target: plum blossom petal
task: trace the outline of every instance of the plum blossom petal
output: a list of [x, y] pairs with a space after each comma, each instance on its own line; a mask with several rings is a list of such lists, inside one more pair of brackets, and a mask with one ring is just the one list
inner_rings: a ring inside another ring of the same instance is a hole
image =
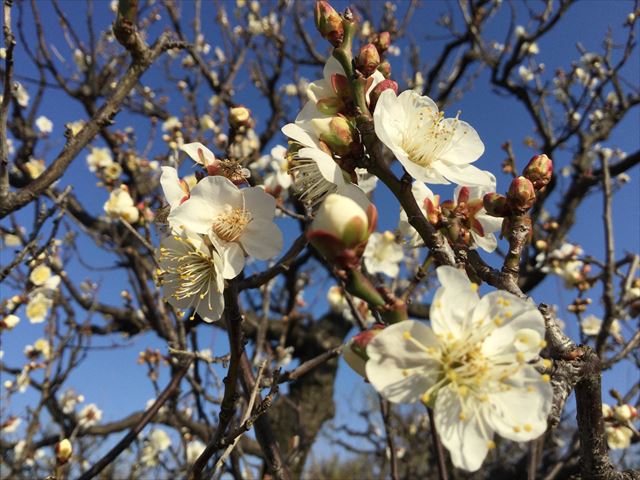
[[410, 175], [417, 180], [429, 183], [446, 183], [450, 181], [470, 185], [490, 185], [491, 181], [490, 175], [468, 164], [477, 160], [484, 151], [484, 146], [477, 133], [470, 125], [455, 118], [445, 119], [443, 114], [429, 97], [420, 95], [410, 89], [397, 96], [393, 90], [387, 88], [379, 97], [374, 114], [374, 123], [376, 135], [393, 153]]

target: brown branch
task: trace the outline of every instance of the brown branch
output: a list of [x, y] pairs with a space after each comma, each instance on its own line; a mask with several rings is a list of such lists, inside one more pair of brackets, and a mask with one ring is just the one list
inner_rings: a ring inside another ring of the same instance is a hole
[[171, 380], [167, 386], [152, 405], [131, 429], [109, 452], [78, 478], [78, 480], [89, 480], [97, 475], [108, 465], [133, 442], [144, 428], [155, 416], [163, 405], [175, 392], [179, 386], [180, 382], [188, 370], [190, 362], [188, 362], [175, 371]]
[[611, 178], [609, 169], [608, 160], [605, 156], [601, 154], [603, 194], [603, 218], [605, 234], [605, 265], [603, 283], [604, 318], [596, 340], [596, 353], [602, 358], [611, 327], [615, 319], [617, 310], [614, 294], [615, 258], [612, 216], [612, 195]]
[[9, 104], [13, 96], [11, 90], [14, 60], [13, 59], [13, 54], [16, 43], [14, 35], [11, 28], [11, 14], [12, 0], [5, 0], [3, 6], [3, 29], [4, 41], [6, 48], [5, 68], [3, 81], [4, 85], [2, 102], [0, 106], [0, 202], [4, 202], [9, 193], [9, 169], [8, 152], [7, 123]]
[[[135, 50], [137, 52], [123, 77], [118, 82], [112, 94], [106, 102], [75, 136], [69, 139], [62, 151], [52, 163], [41, 175], [16, 193], [9, 193], [0, 206], [0, 219], [27, 205], [41, 194], [63, 175], [69, 165], [81, 151], [100, 131], [103, 127], [111, 123], [113, 118], [117, 113], [121, 105], [126, 99], [129, 93], [136, 85], [143, 74], [151, 65], [171, 44], [167, 36], [163, 35], [152, 47], [143, 51]], [[134, 29], [130, 35], [140, 36]], [[126, 41], [127, 48], [134, 48]], [[133, 44], [138, 45], [138, 41], [132, 41]]]
[[225, 321], [227, 328], [231, 354], [228, 372], [224, 380], [225, 387], [219, 415], [218, 425], [214, 434], [204, 450], [196, 460], [191, 468], [188, 478], [195, 480], [201, 478], [202, 471], [213, 454], [221, 448], [221, 440], [224, 436], [235, 413], [237, 396], [236, 391], [240, 358], [244, 353], [244, 346], [242, 340], [242, 332], [241, 325], [242, 319], [237, 301], [238, 290], [237, 285], [237, 280], [232, 280], [224, 291], [225, 303]]

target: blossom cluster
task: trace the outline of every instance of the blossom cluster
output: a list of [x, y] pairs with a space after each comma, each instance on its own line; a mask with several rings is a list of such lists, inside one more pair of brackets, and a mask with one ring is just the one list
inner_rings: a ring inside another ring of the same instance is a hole
[[159, 282], [169, 303], [180, 311], [192, 310], [191, 319], [197, 314], [206, 321], [212, 322], [220, 319], [224, 309], [224, 281], [238, 276], [244, 268], [246, 255], [261, 260], [266, 260], [276, 255], [282, 248], [283, 239], [281, 231], [273, 222], [276, 206], [274, 197], [270, 195], [261, 187], [239, 187], [246, 182], [246, 171], [237, 163], [219, 159], [205, 146], [200, 143], [190, 143], [180, 147], [205, 171], [195, 185], [190, 186], [184, 179], [180, 179], [176, 168], [169, 166], [162, 167], [161, 183], [169, 208], [168, 218], [169, 232], [162, 241], [158, 252], [159, 266]]

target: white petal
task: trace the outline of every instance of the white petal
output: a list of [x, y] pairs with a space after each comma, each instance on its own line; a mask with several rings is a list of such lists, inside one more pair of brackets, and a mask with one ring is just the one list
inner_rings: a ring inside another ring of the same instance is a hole
[[412, 341], [405, 338], [405, 332], [409, 332], [416, 341], [427, 347], [438, 348], [438, 342], [431, 329], [417, 321], [407, 320], [387, 327], [373, 338], [367, 347], [368, 360], [366, 366], [367, 377], [376, 390], [384, 397], [390, 401], [397, 403], [409, 403], [416, 402], [436, 380], [438, 364], [428, 358], [427, 353]]
[[284, 135], [306, 147], [311, 147], [320, 148], [316, 137], [298, 125], [294, 123], [290, 123], [284, 126], [283, 126], [281, 130]]
[[506, 379], [506, 385], [510, 388], [505, 391], [497, 391], [490, 393], [488, 403], [491, 407], [490, 412], [487, 416], [492, 428], [501, 436], [514, 441], [527, 441], [537, 438], [547, 430], [547, 420], [551, 407], [553, 396], [553, 392], [550, 382], [544, 382], [540, 373], [537, 372], [533, 366], [523, 365], [520, 371]]
[[361, 357], [355, 353], [353, 351], [350, 346], [350, 341], [343, 349], [343, 357], [347, 364], [357, 373], [363, 377], [366, 378], [365, 360]]
[[326, 62], [323, 71], [323, 76], [325, 81], [330, 81], [333, 74], [345, 75], [344, 69], [339, 61], [334, 57], [330, 56]]
[[170, 225], [174, 228], [183, 226], [194, 232], [204, 234], [208, 233], [216, 216], [220, 213], [224, 205], [231, 205], [234, 209], [242, 206], [243, 199], [241, 191], [227, 178], [219, 176], [210, 176], [202, 179], [191, 191], [191, 195], [188, 201], [171, 210], [168, 219]]
[[431, 305], [430, 316], [432, 327], [435, 333], [441, 335], [452, 334], [459, 338], [471, 325], [472, 313], [479, 301], [479, 296], [472, 288], [471, 283], [465, 273], [448, 266], [440, 266], [436, 271], [442, 287], [438, 289]]
[[221, 253], [224, 263], [222, 274], [224, 279], [232, 279], [238, 276], [244, 268], [245, 262], [245, 255], [239, 244], [235, 242], [221, 242]]
[[[457, 165], [466, 164], [476, 161], [484, 152], [484, 145], [475, 129], [467, 123], [462, 121], [458, 121], [450, 146], [439, 158], [448, 163]], [[451, 125], [456, 120], [452, 119], [444, 120]]]
[[463, 185], [482, 185], [487, 186], [491, 185], [493, 175], [486, 171], [481, 170], [472, 165], [456, 165], [443, 162], [437, 162], [436, 167], [438, 172], [452, 182]]
[[281, 230], [271, 221], [258, 218], [252, 220], [246, 227], [240, 240], [242, 245], [249, 255], [261, 260], [265, 260], [274, 257], [281, 251], [283, 243], [283, 238]]
[[477, 246], [482, 249], [490, 253], [494, 251], [497, 247], [497, 240], [494, 234], [485, 232], [484, 236], [479, 235], [472, 231], [471, 234], [474, 241]]
[[406, 153], [399, 153], [395, 151], [396, 157], [411, 176], [418, 181], [431, 184], [448, 184], [450, 183], [440, 168], [444, 164], [441, 162], [436, 162], [434, 167], [423, 167], [411, 161]]
[[244, 194], [245, 207], [251, 214], [252, 218], [259, 218], [265, 220], [270, 220], [275, 216], [276, 203], [275, 198], [267, 193], [261, 187], [250, 187], [242, 190], [243, 196]]
[[[192, 142], [194, 143], [185, 144], [179, 148], [183, 151], [194, 161], [199, 164], [205, 166], [209, 165], [215, 161], [215, 155], [205, 146], [199, 142]], [[204, 157], [204, 164], [198, 153], [198, 150], [201, 150]]]
[[400, 104], [403, 111], [408, 116], [413, 115], [417, 115], [420, 110], [428, 110], [432, 116], [437, 116], [439, 109], [433, 100], [427, 96], [422, 96], [412, 90], [404, 90], [398, 97], [398, 103]]
[[[473, 325], [481, 321], [492, 322], [499, 325], [486, 339], [483, 344], [483, 352], [487, 355], [499, 355], [516, 352], [514, 343], [519, 329], [529, 329], [538, 333], [539, 337], [543, 340], [545, 333], [544, 318], [534, 305], [507, 292], [495, 291], [484, 296], [473, 311]], [[536, 353], [540, 351], [543, 345], [537, 345]]]
[[168, 166], [161, 167], [162, 173], [160, 178], [160, 182], [166, 199], [171, 209], [178, 205], [186, 195], [180, 184], [180, 180], [176, 169]]
[[393, 150], [399, 148], [401, 143], [404, 124], [404, 113], [395, 94], [390, 88], [382, 92], [376, 104], [374, 115], [374, 122], [375, 132], [380, 141]]
[[323, 79], [310, 83], [307, 89], [307, 97], [310, 102], [317, 103], [321, 99], [329, 97], [334, 95], [333, 89], [331, 84]]
[[324, 179], [336, 185], [341, 186], [346, 183], [342, 170], [334, 160], [326, 153], [318, 149], [312, 148], [301, 148], [298, 153], [298, 157], [314, 160], [318, 168]]
[[485, 234], [495, 232], [501, 230], [503, 219], [498, 217], [489, 216], [483, 208], [476, 216], [476, 218], [481, 224], [483, 228]]
[[[489, 441], [493, 438], [493, 431], [485, 422], [482, 414], [474, 414], [473, 408], [480, 408], [476, 405], [470, 405], [476, 402], [474, 398], [468, 397], [464, 413], [466, 420], [459, 419], [462, 412], [459, 396], [454, 390], [453, 385], [449, 385], [439, 391], [434, 410], [435, 416], [435, 425], [443, 444], [449, 451], [454, 466], [471, 472], [479, 470], [488, 452]], [[482, 427], [478, 422], [483, 422]]]

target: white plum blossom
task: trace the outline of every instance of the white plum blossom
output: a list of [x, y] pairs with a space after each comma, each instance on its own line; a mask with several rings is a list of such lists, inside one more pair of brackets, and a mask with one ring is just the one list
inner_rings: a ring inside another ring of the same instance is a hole
[[19, 417], [15, 416], [11, 416], [5, 421], [0, 424], [0, 431], [5, 434], [14, 433], [20, 425], [22, 421]]
[[[580, 322], [580, 326], [584, 334], [590, 336], [597, 336], [600, 331], [602, 324], [602, 320], [594, 315], [588, 315]], [[610, 327], [610, 333], [614, 335], [620, 335], [620, 325], [618, 321], [614, 319]]]
[[523, 81], [528, 83], [529, 82], [533, 81], [535, 77], [534, 73], [530, 69], [525, 66], [521, 65], [518, 70], [518, 74]]
[[410, 175], [417, 180], [427, 183], [438, 184], [446, 184], [450, 182], [467, 185], [491, 185], [491, 175], [470, 164], [484, 153], [484, 145], [474, 128], [457, 118], [445, 118], [433, 100], [410, 90], [405, 91], [398, 96], [390, 89], [383, 91], [378, 100], [374, 114], [374, 122], [376, 135], [393, 153]]
[[268, 162], [268, 166], [270, 170], [264, 177], [264, 186], [271, 192], [277, 192], [289, 190], [293, 182], [291, 175], [289, 173], [289, 167], [287, 157], [287, 150], [284, 146], [278, 145], [271, 149], [270, 155], [263, 157], [264, 161]]
[[146, 442], [142, 450], [141, 461], [145, 466], [150, 467], [157, 465], [159, 454], [168, 449], [171, 445], [171, 440], [168, 434], [163, 429], [155, 428], [150, 431], [147, 437]]
[[95, 403], [92, 403], [87, 405], [79, 412], [77, 420], [79, 425], [84, 428], [90, 427], [100, 422], [102, 418], [102, 412]]
[[76, 393], [73, 389], [67, 389], [61, 396], [59, 401], [62, 408], [62, 411], [66, 414], [71, 414], [75, 409], [78, 403], [84, 402], [84, 396]]
[[204, 178], [193, 188], [189, 199], [172, 210], [168, 218], [170, 225], [174, 228], [184, 227], [192, 232], [211, 235], [220, 246], [224, 264], [223, 278], [233, 278], [241, 272], [245, 263], [245, 253], [260, 260], [266, 260], [278, 254], [282, 247], [283, 241], [282, 232], [273, 222], [276, 207], [274, 198], [259, 187], [239, 189], [227, 178], [220, 176], [210, 176]]
[[104, 210], [107, 215], [112, 218], [120, 218], [132, 224], [138, 221], [140, 213], [128, 191], [127, 187], [124, 185], [111, 191], [109, 199], [105, 203], [103, 207]]
[[172, 116], [163, 122], [161, 129], [166, 132], [167, 131], [172, 131], [178, 129], [182, 127], [182, 124], [178, 118], [174, 116]]
[[14, 96], [17, 102], [21, 107], [26, 108], [28, 105], [30, 98], [30, 96], [24, 86], [21, 83], [17, 82], [15, 84]]
[[192, 319], [197, 313], [204, 321], [213, 322], [219, 320], [224, 309], [224, 281], [222, 273], [225, 267], [220, 252], [220, 246], [214, 239], [191, 232], [185, 229], [174, 228], [173, 235], [169, 235], [162, 240], [159, 252], [159, 282], [162, 286], [166, 300], [173, 306], [181, 311], [193, 308]]
[[53, 302], [48, 296], [41, 292], [36, 292], [28, 301], [25, 312], [30, 322], [34, 324], [44, 322], [53, 304]]
[[10, 314], [6, 316], [1, 320], [0, 321], [0, 330], [4, 329], [11, 330], [20, 322], [20, 318], [16, 315], [14, 314]]
[[[343, 68], [339, 61], [334, 57], [330, 56], [323, 69], [323, 78], [319, 80], [310, 83], [306, 89], [307, 96], [314, 106], [320, 101], [338, 97], [334, 88], [334, 76], [339, 75], [344, 77], [345, 73]], [[377, 84], [384, 80], [382, 73], [376, 70], [371, 76], [371, 83], [368, 87], [366, 93], [366, 100], [369, 101], [370, 94]], [[309, 119], [302, 113], [306, 110], [303, 108], [295, 122], [297, 123], [301, 120]], [[316, 109], [316, 116], [321, 114]]]
[[463, 200], [466, 204], [467, 214], [471, 222], [471, 227], [470, 231], [474, 244], [472, 248], [478, 247], [490, 253], [496, 249], [497, 245], [497, 239], [494, 233], [501, 230], [502, 223], [503, 219], [501, 218], [488, 215], [483, 205], [483, 199], [486, 194], [496, 191], [496, 182], [494, 174], [489, 174], [492, 178], [492, 183], [488, 186], [458, 186], [454, 192], [454, 198], [459, 205]]
[[35, 179], [39, 177], [46, 169], [45, 161], [41, 159], [32, 158], [24, 165], [27, 171], [30, 178]]
[[90, 153], [86, 159], [90, 171], [94, 172], [100, 168], [105, 168], [113, 163], [113, 159], [110, 152], [109, 148], [105, 147], [92, 147]]
[[51, 133], [53, 128], [53, 124], [51, 120], [45, 116], [40, 116], [35, 120], [35, 124], [38, 129], [41, 133], [47, 134]]
[[372, 233], [369, 239], [363, 255], [364, 264], [370, 273], [382, 273], [393, 278], [399, 274], [399, 264], [402, 260], [404, 256], [402, 246], [397, 243], [393, 232], [389, 231], [381, 233], [376, 232]]
[[201, 441], [196, 439], [191, 441], [187, 443], [185, 451], [187, 463], [191, 464], [196, 461], [196, 460], [204, 450], [207, 446]]
[[553, 394], [548, 375], [541, 375], [530, 362], [537, 359], [544, 342], [545, 329], [543, 317], [534, 305], [504, 291], [494, 291], [480, 298], [465, 274], [451, 267], [443, 266], [436, 271], [442, 287], [437, 290], [430, 310], [431, 328], [418, 321], [406, 320], [387, 327], [374, 337], [368, 345], [366, 371], [369, 381], [381, 395], [392, 402], [409, 403], [420, 401], [433, 407], [436, 427], [444, 445], [450, 452], [454, 466], [470, 471], [478, 471], [489, 450], [495, 447], [494, 433], [511, 440], [522, 442], [535, 439], [545, 432]]
[[633, 436], [633, 431], [629, 428], [625, 426], [617, 425], [619, 426], [609, 425], [605, 425], [605, 431], [607, 442], [608, 447], [613, 450], [618, 449], [624, 449], [628, 448], [631, 444], [631, 439]]

